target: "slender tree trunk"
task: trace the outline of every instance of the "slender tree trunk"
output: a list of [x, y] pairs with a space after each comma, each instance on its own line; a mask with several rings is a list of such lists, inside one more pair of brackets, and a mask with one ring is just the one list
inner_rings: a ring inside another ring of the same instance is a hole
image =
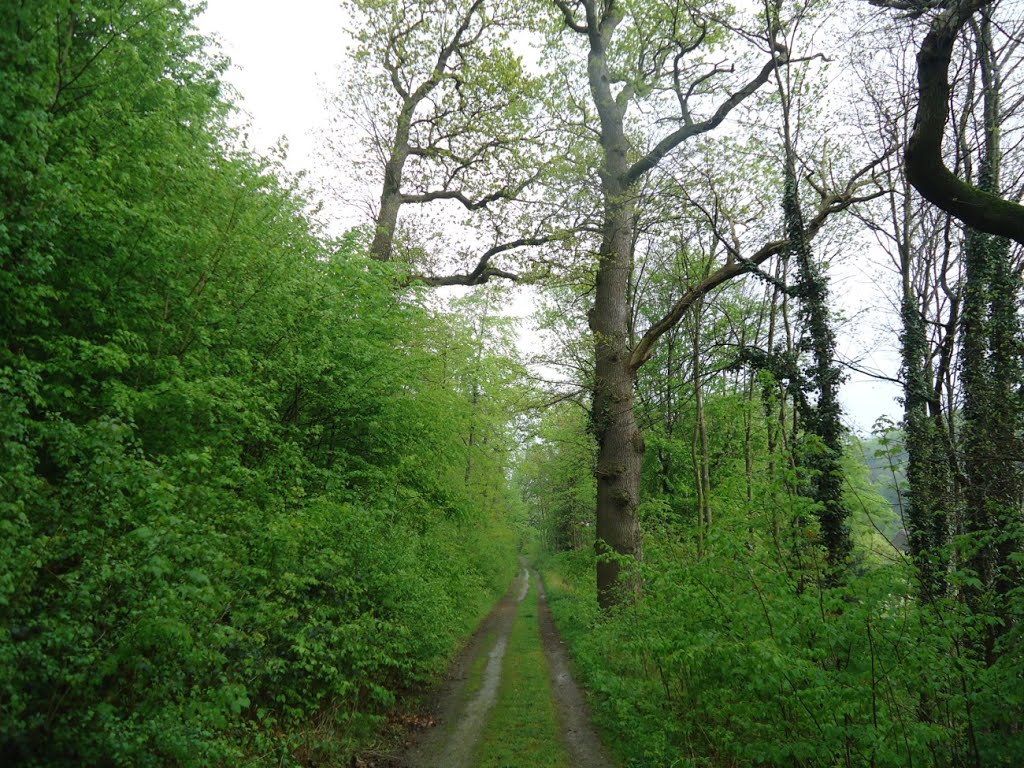
[[902, 220], [898, 224], [899, 257], [902, 278], [901, 331], [901, 353], [904, 384], [904, 428], [907, 465], [906, 525], [911, 554], [918, 569], [920, 593], [923, 600], [930, 601], [944, 594], [951, 496], [952, 477], [941, 431], [941, 411], [937, 414], [931, 411], [937, 396], [931, 386], [928, 346], [924, 322], [926, 308], [914, 290], [912, 281], [913, 265], [911, 238], [911, 191], [909, 183], [904, 179]]
[[918, 304], [914, 296], [905, 296], [902, 309], [903, 323], [902, 351], [904, 374], [904, 423], [908, 486], [906, 514], [906, 522], [911, 553], [919, 572], [921, 597], [927, 601], [944, 594], [946, 563], [944, 550], [948, 542], [949, 505], [951, 480], [948, 461], [935, 419], [928, 414], [927, 378], [924, 358], [926, 342]]
[[[983, 652], [986, 663], [995, 662], [997, 640], [1007, 628], [1005, 615], [1008, 592], [1020, 583], [1019, 567], [1012, 564], [1011, 555], [1020, 550], [1021, 508], [1024, 486], [1020, 468], [1022, 412], [1020, 388], [1021, 374], [1021, 325], [1016, 306], [1020, 284], [1012, 269], [1008, 239], [968, 229], [965, 245], [965, 285], [962, 333], [963, 342], [962, 375], [964, 398], [964, 466], [968, 482], [966, 490], [965, 531], [970, 537], [967, 564], [976, 574], [981, 586], [966, 589], [967, 602], [974, 612], [1000, 615], [1004, 622], [988, 622]], [[998, 64], [991, 43], [991, 23], [985, 11], [979, 24], [978, 49], [982, 75], [985, 141], [978, 177], [978, 188], [995, 196], [1000, 192], [1000, 86]]]
[[467, 443], [466, 463], [464, 477], [466, 489], [470, 487], [473, 473], [473, 456], [476, 445], [477, 419], [480, 402], [482, 368], [487, 320], [490, 308], [489, 299], [484, 302], [480, 316], [478, 326], [474, 327], [475, 339], [475, 347], [473, 353], [473, 362], [470, 372], [472, 379], [470, 386], [470, 422]]
[[693, 311], [692, 378], [694, 390], [695, 414], [694, 430], [692, 442], [692, 457], [696, 492], [699, 554], [703, 555], [707, 536], [710, 531], [711, 517], [707, 426], [704, 405], [704, 387], [701, 356], [701, 311], [704, 301], [697, 301]]
[[803, 236], [803, 225], [799, 205], [794, 159], [791, 154], [787, 161], [785, 180], [784, 209], [792, 252], [795, 256], [798, 270], [802, 317], [809, 336], [813, 363], [810, 368], [810, 385], [817, 395], [817, 402], [807, 409], [804, 420], [805, 430], [821, 439], [821, 449], [810, 463], [816, 471], [812, 484], [812, 496], [821, 506], [818, 516], [830, 570], [829, 581], [838, 581], [852, 549], [848, 523], [849, 513], [842, 500], [842, 477], [840, 463], [843, 449], [838, 390], [842, 375], [834, 362], [835, 338], [829, 315], [827, 279], [812, 259], [809, 246]]
[[671, 443], [674, 436], [674, 430], [676, 418], [672, 387], [676, 377], [676, 372], [674, 368], [674, 334], [668, 334], [664, 341], [666, 354], [666, 367], [662, 379], [664, 387], [663, 395], [665, 418], [665, 437], [668, 445], [662, 445], [658, 450], [660, 490], [663, 495], [668, 496], [673, 492], [673, 480], [672, 476], [673, 468]]
[[[775, 411], [776, 400], [784, 402], [785, 398], [780, 381], [762, 384], [761, 395], [764, 411], [768, 458], [768, 477], [773, 484], [778, 478], [777, 461], [780, 438], [785, 429], [786, 420], [783, 413]], [[780, 311], [780, 291], [777, 282], [771, 285], [771, 296], [768, 311], [768, 326], [766, 344], [766, 349], [770, 359], [777, 355], [777, 345], [776, 341], [778, 318]], [[781, 560], [781, 522], [778, 505], [772, 504], [772, 532], [774, 541]], [[785, 276], [784, 259], [779, 259], [776, 264], [775, 279], [781, 282]]]
[[[988, 344], [991, 363], [991, 401], [988, 415], [993, 460], [987, 468], [992, 482], [990, 502], [996, 536], [994, 561], [993, 586], [999, 599], [1004, 625], [993, 629], [1000, 634], [1009, 628], [1006, 612], [1010, 591], [1024, 583], [1024, 568], [1011, 557], [1022, 552], [1021, 528], [1024, 524], [1024, 471], [1022, 467], [1024, 423], [1024, 336], [1018, 302], [1021, 296], [1021, 278], [1014, 267], [1009, 239], [988, 234], [988, 253], [989, 307]], [[982, 9], [979, 27], [979, 56], [984, 94], [984, 113], [986, 144], [986, 180], [993, 194], [1001, 195], [1001, 157], [1002, 81], [999, 58], [992, 41], [991, 8]]]
[[[737, 375], [736, 391], [743, 391], [744, 413], [744, 472], [747, 509], [748, 515], [752, 513], [753, 508], [754, 461], [753, 448], [753, 414], [755, 385], [754, 372], [749, 369], [738, 369]], [[765, 305], [762, 303], [754, 333], [755, 345], [758, 341], [764, 316]], [[744, 323], [740, 332], [739, 349], [745, 349], [747, 345], [747, 327]]]
[[815, 471], [810, 494], [820, 506], [817, 514], [828, 563], [827, 582], [834, 584], [840, 580], [852, 549], [848, 521], [849, 513], [843, 502], [841, 465], [843, 432], [838, 392], [842, 377], [835, 363], [835, 337], [828, 306], [829, 294], [827, 277], [813, 259], [805, 231], [799, 195], [796, 155], [796, 137], [793, 130], [791, 109], [792, 85], [788, 76], [784, 78], [780, 66], [775, 71], [782, 108], [785, 157], [782, 207], [791, 255], [795, 257], [800, 318], [808, 338], [812, 361], [805, 384], [817, 397], [816, 403], [810, 404], [807, 391], [798, 393], [800, 400], [794, 410], [794, 415], [801, 411], [804, 430], [809, 434], [817, 436], [822, 442], [808, 462]]
[[[998, 551], [993, 545], [996, 528], [995, 509], [1003, 501], [998, 494], [1001, 446], [993, 442], [997, 431], [993, 422], [1002, 416], [991, 412], [995, 405], [988, 349], [989, 263], [994, 243], [989, 235], [969, 229], [965, 244], [965, 286], [963, 319], [962, 384], [964, 396], [964, 466], [967, 482], [965, 490], [964, 531], [968, 536], [965, 562], [978, 578], [976, 585], [967, 585], [964, 591], [968, 605], [975, 614], [989, 613], [993, 607], [987, 600], [994, 585]], [[991, 627], [986, 631], [982, 652], [987, 662], [993, 662], [997, 628]]]

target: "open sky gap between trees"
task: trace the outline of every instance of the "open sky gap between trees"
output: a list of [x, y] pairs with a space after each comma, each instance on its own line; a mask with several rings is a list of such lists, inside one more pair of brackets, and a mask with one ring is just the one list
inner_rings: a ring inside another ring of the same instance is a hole
[[[622, 766], [980, 767], [1024, 765], [1024, 163], [1024, 6], [1012, 0], [529, 0], [342, 0], [352, 39], [346, 78], [331, 86], [332, 123], [322, 140], [333, 161], [309, 178], [286, 171], [282, 153], [253, 150], [224, 77], [230, 63], [196, 27], [201, 8], [182, 0], [37, 0], [0, 6], [0, 763], [21, 766], [344, 766], [399, 752], [406, 723], [528, 557], [543, 577], [548, 601], [604, 741]], [[838, 389], [852, 369], [840, 352], [837, 265], [871, 262], [892, 317], [903, 416], [862, 439], [845, 429]], [[374, 190], [362, 224], [334, 233], [319, 216], [320, 176], [335, 190]], [[503, 308], [519, 285], [535, 290], [544, 348], [527, 357]], [[538, 673], [509, 676], [535, 689], [515, 698], [554, 712]], [[541, 657], [530, 617], [516, 626], [516, 644]]]

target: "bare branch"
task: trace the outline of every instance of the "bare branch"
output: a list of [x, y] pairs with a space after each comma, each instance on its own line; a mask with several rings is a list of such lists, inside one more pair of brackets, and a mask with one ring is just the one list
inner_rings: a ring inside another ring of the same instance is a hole
[[[780, 254], [790, 247], [790, 240], [784, 239], [767, 243], [749, 258], [739, 257], [734, 248], [725, 243], [731, 255], [722, 266], [691, 287], [677, 300], [669, 311], [646, 331], [630, 356], [629, 365], [634, 372], [652, 357], [656, 343], [661, 337], [679, 323], [693, 305], [713, 290], [736, 277], [750, 272], [773, 256]], [[843, 191], [824, 197], [817, 213], [804, 230], [804, 238], [808, 242], [816, 235], [829, 217], [848, 208], [852, 205], [878, 197], [883, 192], [876, 192], [865, 195], [856, 195], [862, 171], [858, 171]]]
[[929, 10], [943, 6], [946, 0], [868, 0], [868, 3], [877, 7], [889, 8], [902, 11], [910, 18], [918, 18], [924, 14]]
[[401, 194], [402, 203], [425, 203], [437, 200], [454, 200], [460, 203], [468, 210], [472, 211], [484, 208], [491, 203], [501, 199], [506, 199], [515, 193], [504, 189], [477, 199], [470, 199], [460, 190], [437, 190], [417, 195]]
[[579, 34], [588, 34], [588, 28], [585, 24], [581, 24], [577, 22], [572, 9], [565, 0], [553, 0], [555, 5], [562, 14], [565, 25], [571, 30]]
[[457, 273], [443, 276], [425, 275], [413, 275], [409, 282], [419, 282], [434, 287], [461, 285], [471, 286], [483, 284], [496, 277], [516, 282], [522, 279], [520, 275], [491, 266], [490, 262], [497, 255], [520, 248], [543, 245], [561, 238], [561, 235], [545, 235], [541, 236], [520, 238], [493, 246], [483, 253], [474, 269], [467, 273]]
[[709, 132], [718, 126], [734, 108], [764, 84], [778, 65], [785, 63], [788, 52], [785, 46], [777, 43], [775, 56], [765, 64], [757, 75], [741, 88], [729, 96], [708, 119], [698, 122], [689, 122], [684, 120], [684, 124], [657, 143], [650, 152], [631, 166], [627, 174], [627, 183], [632, 184], [653, 168], [671, 151], [681, 143], [694, 136]]
[[520, 275], [495, 268], [489, 267], [477, 273], [476, 271], [469, 273], [459, 273], [445, 276], [417, 275], [411, 278], [411, 282], [419, 282], [432, 287], [439, 287], [460, 285], [467, 286], [472, 286], [484, 284], [492, 278], [501, 278], [516, 282], [520, 280]]

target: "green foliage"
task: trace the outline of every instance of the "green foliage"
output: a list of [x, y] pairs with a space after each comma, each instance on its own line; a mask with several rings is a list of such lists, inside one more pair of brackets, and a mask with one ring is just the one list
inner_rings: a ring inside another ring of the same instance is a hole
[[935, 611], [915, 603], [909, 569], [895, 566], [872, 570], [841, 590], [800, 589], [765, 551], [745, 546], [738, 530], [720, 534], [714, 554], [698, 562], [677, 547], [651, 543], [646, 551], [644, 599], [610, 616], [598, 615], [590, 574], [594, 562], [590, 553], [566, 553], [546, 562], [546, 578], [560, 586], [549, 589], [552, 609], [586, 683], [596, 693], [596, 716], [627, 766], [720, 765], [885, 766], [974, 764], [968, 740], [971, 729], [985, 723], [982, 765], [1014, 765], [1020, 758], [1020, 745], [1009, 734], [1006, 710], [990, 709], [995, 691], [1010, 691], [1009, 661], [996, 673], [964, 657], [956, 639], [965, 619], [952, 604]]
[[546, 414], [533, 443], [527, 446], [520, 459], [515, 478], [517, 486], [529, 510], [529, 522], [545, 547], [553, 551], [576, 549], [592, 545], [595, 527], [593, 501], [596, 495], [596, 483], [593, 469], [596, 463], [596, 445], [586, 430], [586, 413], [572, 402], [552, 409]]
[[[813, 515], [817, 503], [797, 493], [808, 485], [802, 468], [780, 447], [769, 449], [763, 407], [729, 390], [708, 397], [713, 522], [701, 539], [694, 509], [694, 481], [686, 466], [664, 484], [663, 468], [685, 463], [690, 448], [684, 437], [693, 433], [692, 406], [680, 406], [673, 441], [656, 424], [648, 440], [642, 596], [603, 614], [598, 608], [593, 577], [594, 555], [589, 548], [545, 555], [541, 563], [555, 620], [593, 697], [595, 718], [627, 766], [922, 766], [1013, 765], [1021, 761], [1023, 746], [1012, 723], [1021, 710], [1014, 676], [1020, 672], [1020, 655], [1008, 636], [991, 668], [969, 652], [971, 637], [986, 633], [985, 621], [954, 599], [920, 602], [913, 563], [883, 536], [898, 528], [896, 512], [873, 484], [862, 450], [854, 441], [843, 454], [844, 503], [851, 511], [853, 555], [849, 580], [840, 588], [829, 586], [826, 554]], [[556, 503], [556, 495], [527, 496], [532, 509]], [[746, 439], [753, 451], [749, 477], [743, 457]]]
[[[441, 338], [467, 345], [472, 333], [397, 290], [398, 275], [362, 256], [356, 232], [338, 244], [322, 245], [302, 215], [305, 201], [272, 163], [232, 149], [218, 83], [219, 63], [204, 56], [186, 5], [163, 0], [113, 4], [34, 3], [1, 10], [0, 176], [5, 201], [0, 228], [0, 278], [5, 297], [0, 315], [0, 758], [17, 765], [279, 765], [343, 754], [375, 727], [398, 693], [434, 674], [512, 575], [514, 538], [503, 522], [509, 506], [503, 461], [482, 462], [472, 484], [464, 476], [474, 404], [457, 380], [474, 378], [466, 358], [442, 360], [434, 352]], [[510, 438], [495, 412], [477, 431], [497, 449]], [[485, 349], [479, 359], [497, 370], [515, 366]]]

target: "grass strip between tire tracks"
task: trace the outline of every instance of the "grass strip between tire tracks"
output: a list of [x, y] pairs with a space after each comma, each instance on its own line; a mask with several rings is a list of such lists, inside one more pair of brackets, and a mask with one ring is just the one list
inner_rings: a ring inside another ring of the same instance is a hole
[[535, 584], [531, 582], [528, 594], [520, 605], [511, 633], [498, 698], [484, 733], [475, 764], [479, 768], [570, 768], [569, 758], [561, 737], [561, 728], [551, 691], [548, 663], [543, 650], [539, 626], [538, 590]]

